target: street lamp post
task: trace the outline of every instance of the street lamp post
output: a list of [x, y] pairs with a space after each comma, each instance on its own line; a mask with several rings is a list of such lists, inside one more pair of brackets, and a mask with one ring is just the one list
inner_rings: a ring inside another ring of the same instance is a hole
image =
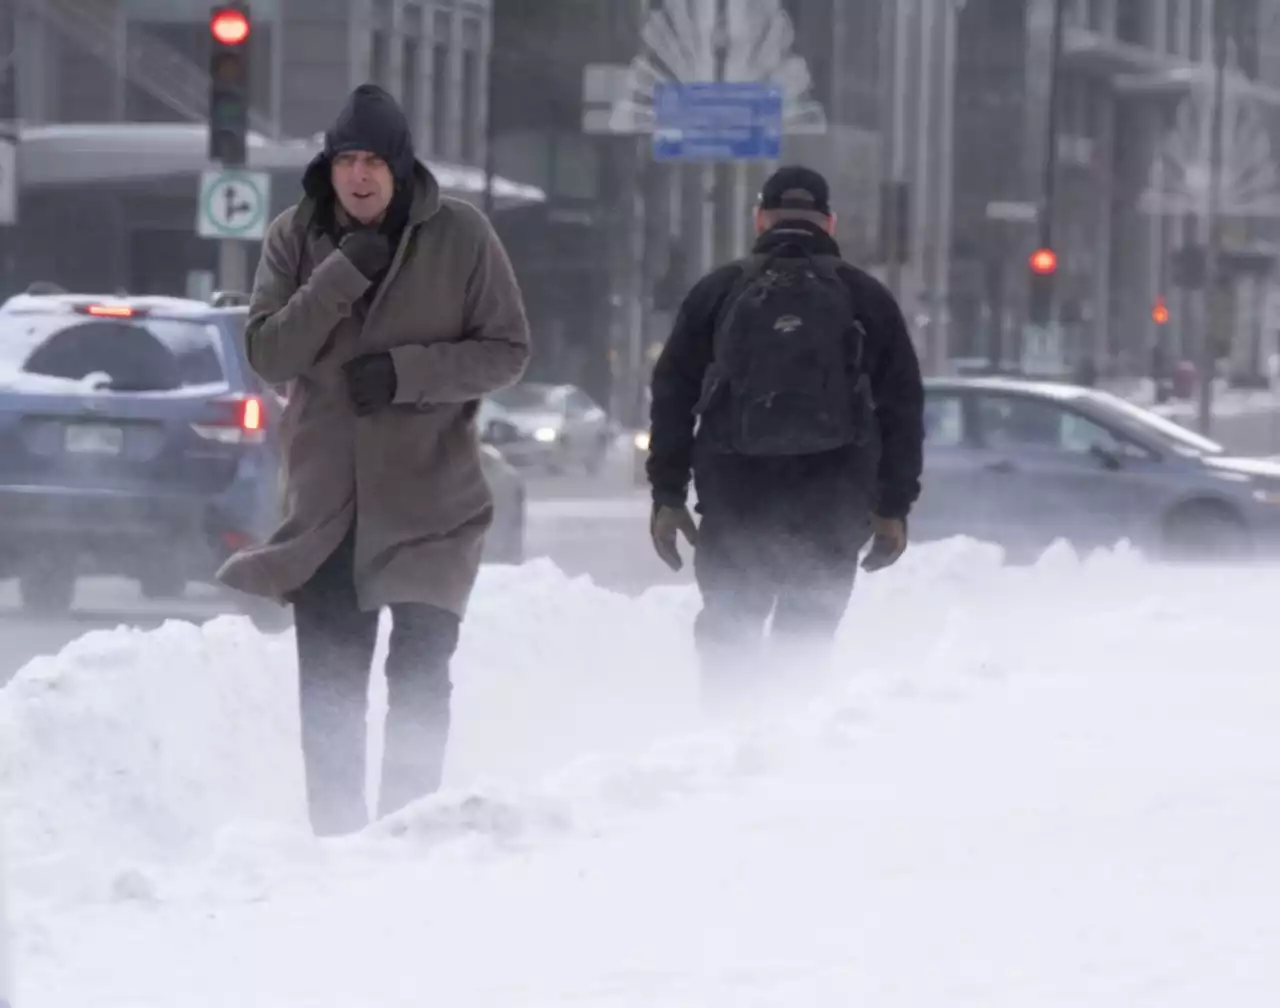
[[1225, 78], [1229, 44], [1226, 17], [1227, 3], [1214, 4], [1214, 68], [1209, 130], [1210, 138], [1205, 224], [1207, 232], [1205, 254], [1205, 282], [1203, 286], [1203, 313], [1200, 338], [1198, 367], [1199, 375], [1198, 428], [1206, 436], [1211, 432], [1217, 356], [1217, 336], [1222, 314], [1220, 292], [1222, 238], [1220, 225], [1224, 152], [1224, 110], [1226, 82]]

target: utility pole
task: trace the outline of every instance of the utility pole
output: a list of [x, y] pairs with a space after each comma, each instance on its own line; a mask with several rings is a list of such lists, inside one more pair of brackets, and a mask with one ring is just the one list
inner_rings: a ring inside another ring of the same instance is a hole
[[495, 85], [497, 52], [495, 34], [492, 28], [492, 21], [496, 15], [491, 11], [486, 70], [485, 120], [483, 133], [484, 151], [484, 181], [482, 209], [486, 217], [492, 219], [495, 209], [495, 197], [494, 188], [496, 172], [496, 156], [495, 143], [497, 131], [495, 116]]
[[[211, 40], [209, 110], [209, 159], [227, 168], [243, 168], [247, 163], [247, 139], [250, 99], [248, 75], [249, 71], [249, 46], [252, 28], [248, 8], [241, 0], [232, 0], [212, 10], [209, 22]], [[242, 291], [247, 290], [249, 275], [247, 250], [243, 241], [237, 238], [222, 238], [219, 242], [219, 286], [221, 290]]]
[[1199, 374], [1198, 429], [1205, 437], [1209, 435], [1212, 425], [1217, 349], [1217, 338], [1221, 317], [1221, 237], [1220, 217], [1224, 146], [1224, 112], [1228, 47], [1227, 3], [1220, 0], [1214, 6], [1214, 66], [1210, 120], [1209, 178], [1205, 220], [1206, 231], [1205, 280], [1203, 287], [1203, 314], [1200, 337], [1198, 370]]
[[908, 41], [911, 13], [907, 0], [893, 0], [894, 15], [892, 63], [892, 114], [889, 186], [885, 187], [881, 209], [881, 231], [887, 237], [883, 243], [886, 256], [886, 283], [891, 292], [901, 303], [902, 289], [902, 265], [905, 257], [904, 240], [909, 231], [908, 187], [905, 180], [906, 166], [907, 76], [909, 54]]
[[[1065, 24], [1065, 0], [1054, 0], [1054, 6], [1050, 48], [1049, 74], [1046, 104], [1046, 132], [1042, 168], [1042, 199], [1038, 221], [1038, 250], [1053, 250], [1053, 230], [1057, 180], [1059, 83]], [[1050, 316], [1047, 324], [1053, 325], [1052, 295], [1050, 295]]]

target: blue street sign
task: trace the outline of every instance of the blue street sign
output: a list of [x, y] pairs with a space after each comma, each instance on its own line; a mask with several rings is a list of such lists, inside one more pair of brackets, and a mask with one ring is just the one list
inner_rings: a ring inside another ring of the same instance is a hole
[[781, 86], [766, 82], [702, 82], [692, 83], [662, 82], [655, 86], [653, 101], [655, 120], [653, 139], [654, 158], [660, 161], [714, 161], [777, 160], [781, 153], [783, 98]]

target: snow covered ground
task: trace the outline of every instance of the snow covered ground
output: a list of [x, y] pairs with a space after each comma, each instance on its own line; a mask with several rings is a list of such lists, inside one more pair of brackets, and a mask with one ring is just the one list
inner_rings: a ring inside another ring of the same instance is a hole
[[1002, 569], [995, 550], [960, 540], [912, 550], [898, 567], [863, 582], [828, 680], [736, 725], [705, 726], [696, 717], [689, 627], [697, 602], [687, 587], [660, 588], [635, 601], [566, 578], [548, 564], [485, 572], [457, 662], [457, 726], [447, 791], [354, 839], [315, 843], [304, 832], [290, 640], [258, 637], [239, 619], [94, 634], [24, 669], [0, 695], [0, 780], [13, 887], [20, 1008], [302, 1008], [415, 1006], [769, 1008], [820, 1006], [1035, 1008], [1269, 1008], [1280, 1002], [1280, 664], [1276, 659], [1280, 570], [1159, 569], [1124, 551], [1081, 560], [1057, 550], [1032, 569]]

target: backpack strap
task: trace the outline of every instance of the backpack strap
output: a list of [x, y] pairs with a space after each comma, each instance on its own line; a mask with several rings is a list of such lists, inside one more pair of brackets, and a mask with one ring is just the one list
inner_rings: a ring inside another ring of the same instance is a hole
[[742, 267], [723, 299], [716, 314], [712, 338], [713, 342], [711, 368], [716, 369], [718, 360], [723, 356], [723, 345], [732, 326], [739, 301], [749, 286], [763, 271], [767, 264], [768, 257], [759, 255], [751, 255], [742, 260]]
[[828, 255], [814, 255], [809, 258], [816, 271], [825, 279], [840, 280], [843, 284], [843, 278], [840, 274], [841, 267], [845, 265], [844, 260], [838, 256]]

